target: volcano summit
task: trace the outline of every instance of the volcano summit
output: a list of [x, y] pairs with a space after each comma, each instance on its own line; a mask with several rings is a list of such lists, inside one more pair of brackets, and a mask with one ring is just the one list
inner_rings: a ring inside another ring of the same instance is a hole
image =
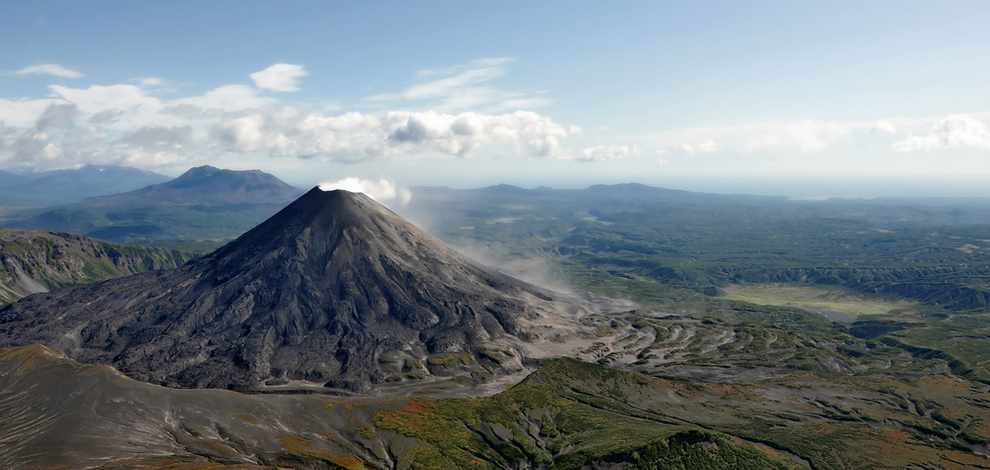
[[[474, 263], [450, 249], [363, 194], [313, 189], [265, 222], [216, 251], [176, 269], [146, 273], [84, 286], [31, 296], [0, 310], [0, 347], [42, 343], [82, 362], [110, 364], [133, 378], [173, 387], [253, 390], [273, 387], [322, 385], [353, 390], [367, 390], [373, 383], [416, 381], [430, 376], [470, 373], [479, 378], [521, 369], [521, 344], [544, 341], [551, 324], [558, 325], [574, 308], [555, 294]], [[554, 335], [570, 335], [574, 330], [554, 328]]]

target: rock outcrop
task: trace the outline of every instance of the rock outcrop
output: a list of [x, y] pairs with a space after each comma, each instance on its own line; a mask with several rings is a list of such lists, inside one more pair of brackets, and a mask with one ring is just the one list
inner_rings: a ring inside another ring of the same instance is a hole
[[151, 270], [174, 268], [193, 258], [193, 254], [171, 249], [118, 245], [69, 233], [55, 232], [9, 230], [0, 228], [0, 305], [15, 301], [27, 295], [66, 286], [81, 285]]

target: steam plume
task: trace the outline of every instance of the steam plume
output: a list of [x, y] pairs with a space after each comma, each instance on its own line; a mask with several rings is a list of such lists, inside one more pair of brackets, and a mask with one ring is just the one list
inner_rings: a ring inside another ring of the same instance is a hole
[[412, 194], [410, 190], [396, 186], [393, 182], [382, 178], [377, 181], [361, 179], [354, 177], [349, 177], [333, 182], [326, 182], [319, 185], [320, 189], [326, 191], [341, 189], [353, 192], [360, 192], [383, 204], [388, 205], [392, 203], [396, 203], [401, 207], [406, 205], [411, 200]]

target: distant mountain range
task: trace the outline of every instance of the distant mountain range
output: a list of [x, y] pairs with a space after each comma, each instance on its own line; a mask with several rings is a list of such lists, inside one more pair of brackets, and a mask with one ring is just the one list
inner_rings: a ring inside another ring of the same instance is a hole
[[178, 177], [170, 181], [145, 187], [125, 193], [90, 198], [81, 202], [75, 206], [92, 208], [138, 206], [224, 206], [250, 204], [288, 203], [301, 195], [303, 191], [285, 183], [273, 175], [257, 170], [246, 170], [242, 171], [221, 169], [210, 166], [203, 166], [190, 169]]
[[0, 170], [0, 187], [7, 188], [12, 185], [19, 183], [22, 179], [16, 175], [11, 173], [4, 170]]
[[73, 203], [91, 197], [124, 192], [171, 180], [171, 177], [130, 167], [107, 165], [87, 165], [77, 169], [66, 169], [35, 173], [31, 172], [16, 173], [0, 170], [0, 206], [24, 206], [39, 207]]
[[206, 247], [214, 247], [241, 234], [273, 214], [303, 193], [301, 189], [290, 186], [272, 175], [256, 170], [243, 171], [223, 170], [208, 165], [191, 169], [173, 180], [122, 193], [90, 198], [77, 203], [37, 213], [24, 212], [10, 216], [0, 224], [7, 227], [28, 230], [64, 231], [119, 243], [156, 244], [176, 243], [185, 247], [197, 247], [189, 242], [205, 242]]

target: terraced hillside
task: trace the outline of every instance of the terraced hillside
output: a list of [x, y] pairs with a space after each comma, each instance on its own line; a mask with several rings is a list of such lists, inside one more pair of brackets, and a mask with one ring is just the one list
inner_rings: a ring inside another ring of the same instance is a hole
[[175, 250], [113, 244], [72, 234], [0, 229], [0, 305], [12, 302], [27, 295], [66, 286], [81, 285], [145, 271], [178, 267], [193, 258], [192, 254]]

